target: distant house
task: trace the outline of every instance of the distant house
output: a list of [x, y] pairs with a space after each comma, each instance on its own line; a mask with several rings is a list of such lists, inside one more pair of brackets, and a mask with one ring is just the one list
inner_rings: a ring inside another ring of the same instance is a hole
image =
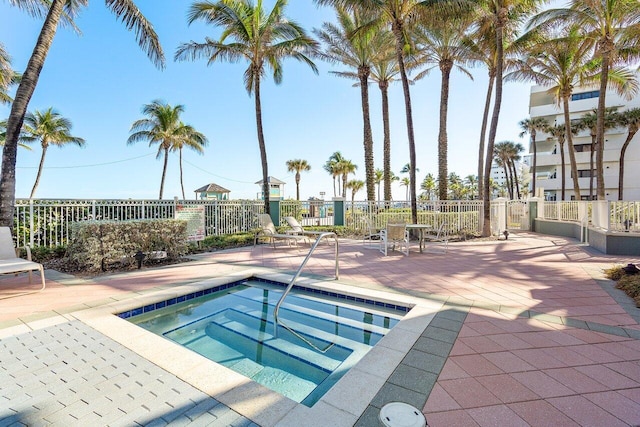
[[[284, 188], [285, 182], [282, 181], [269, 175], [267, 180], [269, 185], [269, 191], [270, 189], [269, 198], [271, 200], [280, 200], [284, 199]], [[261, 180], [256, 182], [260, 187], [260, 192], [258, 192], [257, 197], [259, 199], [264, 199], [263, 192], [263, 181]]]
[[214, 183], [211, 183], [200, 188], [195, 190], [196, 195], [196, 199], [203, 200], [229, 200], [229, 195], [230, 191]]

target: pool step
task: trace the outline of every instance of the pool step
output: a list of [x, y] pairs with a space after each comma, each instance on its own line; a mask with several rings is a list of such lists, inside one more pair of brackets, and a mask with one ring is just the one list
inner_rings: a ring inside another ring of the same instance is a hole
[[[253, 358], [258, 351], [267, 352], [279, 359], [279, 363], [293, 364], [302, 370], [310, 370], [314, 368], [322, 371], [327, 374], [336, 369], [352, 351], [342, 347], [332, 347], [327, 353], [323, 354], [313, 350], [305, 344], [294, 343], [286, 338], [291, 334], [281, 329], [280, 337], [276, 338], [272, 335], [273, 329], [272, 323], [261, 322], [259, 318], [252, 317], [232, 309], [228, 309], [211, 319], [211, 325], [218, 328], [207, 327], [207, 333], [215, 339], [221, 338], [235, 350], [248, 355]], [[317, 342], [317, 344], [327, 345], [327, 343]], [[264, 347], [260, 350], [259, 343]]]

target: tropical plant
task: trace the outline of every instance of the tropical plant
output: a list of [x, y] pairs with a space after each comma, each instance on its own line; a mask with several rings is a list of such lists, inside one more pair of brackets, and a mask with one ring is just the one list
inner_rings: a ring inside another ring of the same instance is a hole
[[494, 145], [494, 160], [497, 165], [503, 168], [505, 175], [506, 188], [510, 199], [514, 199], [513, 188], [513, 177], [511, 173], [510, 160], [510, 149], [509, 147], [510, 141], [502, 141], [504, 142], [499, 142]]
[[438, 170], [439, 196], [440, 200], [446, 200], [448, 196], [447, 186], [448, 166], [448, 145], [447, 126], [450, 79], [451, 72], [454, 68], [473, 80], [471, 73], [465, 67], [471, 64], [475, 59], [476, 55], [466, 42], [465, 32], [470, 26], [472, 22], [467, 15], [459, 15], [445, 19], [436, 14], [416, 26], [412, 32], [413, 39], [416, 45], [415, 61], [427, 67], [425, 70], [417, 74], [414, 80], [420, 79], [427, 75], [433, 68], [438, 67], [441, 73], [441, 90], [439, 116], [438, 151]]
[[627, 135], [620, 152], [619, 167], [618, 199], [619, 200], [624, 200], [623, 190], [624, 188], [624, 171], [625, 153], [631, 141], [640, 128], [640, 108], [632, 108], [619, 113], [619, 125], [627, 127]]
[[180, 116], [184, 111], [184, 105], [172, 106], [160, 100], [155, 100], [148, 104], [144, 105], [141, 111], [146, 118], [135, 121], [131, 126], [130, 130], [131, 134], [127, 140], [127, 144], [133, 144], [142, 141], [148, 141], [150, 146], [158, 144], [157, 158], [163, 157], [163, 165], [159, 195], [159, 199], [163, 199], [163, 193], [169, 154], [170, 150], [181, 150], [183, 145], [188, 144], [192, 149], [196, 146], [202, 147], [207, 142], [204, 136], [182, 122]]
[[404, 177], [400, 179], [400, 185], [405, 187], [405, 200], [409, 200], [410, 179], [409, 177], [408, 177]]
[[424, 179], [421, 184], [421, 189], [424, 190], [427, 200], [432, 200], [436, 194], [437, 185], [437, 181], [435, 177], [429, 172]]
[[538, 131], [543, 131], [548, 126], [548, 122], [543, 117], [531, 117], [518, 122], [522, 131], [518, 136], [522, 137], [528, 132], [530, 136], [530, 146], [533, 152], [532, 161], [531, 177], [532, 183], [532, 193], [535, 198], [536, 192], [536, 184], [537, 152], [536, 137]]
[[301, 177], [300, 172], [305, 171], [310, 171], [311, 167], [306, 160], [298, 159], [288, 160], [286, 164], [288, 172], [295, 172], [296, 192], [296, 200], [300, 201], [300, 196], [299, 185]]
[[[377, 187], [377, 200], [381, 200], [380, 197], [380, 188], [381, 184], [384, 180], [384, 171], [381, 169], [376, 169], [375, 172], [375, 183]], [[385, 197], [385, 200], [389, 200], [389, 199]]]
[[11, 59], [0, 42], [0, 104], [10, 104], [13, 100], [7, 92], [10, 86], [20, 83], [20, 74], [14, 71], [11, 67]]
[[[39, 76], [52, 43], [60, 21], [65, 22], [73, 26], [73, 18], [80, 8], [88, 5], [88, 0], [74, 1], [60, 0], [42, 1], [20, 0], [12, 0], [12, 4], [37, 17], [46, 16], [37, 41], [17, 89], [8, 120], [6, 142], [3, 152], [2, 169], [2, 186], [0, 186], [0, 225], [13, 227], [15, 198], [15, 169], [17, 158], [17, 148], [21, 130], [27, 111], [29, 102], [34, 92], [38, 82]], [[106, 0], [105, 4], [115, 15], [123, 21], [128, 29], [134, 31], [139, 46], [145, 51], [152, 62], [159, 68], [164, 67], [164, 56], [157, 36], [152, 26], [142, 14], [132, 0]]]
[[22, 140], [26, 142], [30, 142], [41, 141], [42, 152], [35, 181], [30, 194], [30, 198], [34, 197], [37, 188], [39, 184], [44, 165], [46, 155], [48, 147], [52, 145], [60, 147], [71, 144], [83, 147], [85, 143], [85, 139], [71, 135], [72, 124], [70, 120], [61, 116], [56, 110], [50, 108], [44, 111], [37, 111], [27, 114], [24, 120]]
[[335, 164], [336, 172], [341, 176], [342, 184], [342, 197], [346, 200], [346, 191], [347, 187], [346, 186], [348, 179], [348, 174], [354, 174], [358, 167], [358, 166], [354, 164], [349, 160], [343, 159]]
[[636, 62], [640, 57], [640, 3], [636, 0], [571, 0], [567, 8], [555, 9], [549, 9], [538, 14], [529, 22], [529, 27], [542, 27], [556, 25], [562, 25], [569, 22], [581, 29], [584, 37], [592, 40], [595, 44], [595, 56], [600, 62], [600, 76], [596, 131], [596, 150], [597, 199], [605, 200], [604, 173], [603, 166], [606, 105], [606, 92], [610, 82], [609, 72], [616, 64]]
[[243, 59], [250, 63], [244, 74], [245, 88], [250, 95], [254, 95], [257, 132], [262, 165], [264, 205], [265, 212], [270, 213], [267, 153], [262, 121], [261, 88], [261, 80], [265, 73], [265, 67], [272, 69], [274, 82], [280, 84], [283, 76], [282, 61], [286, 58], [293, 58], [307, 65], [317, 74], [317, 68], [309, 56], [316, 53], [318, 44], [306, 34], [303, 28], [284, 14], [288, 0], [276, 0], [271, 11], [267, 14], [263, 9], [261, 0], [254, 5], [253, 0], [220, 0], [216, 2], [196, 2], [191, 5], [187, 15], [189, 25], [199, 20], [222, 28], [222, 33], [218, 41], [208, 38], [202, 43], [194, 42], [182, 43], [178, 48], [175, 55], [176, 60], [195, 60], [202, 57], [210, 64], [219, 61], [236, 62]]
[[[371, 128], [368, 83], [370, 77], [372, 64], [379, 50], [380, 41], [376, 41], [377, 28], [369, 25], [371, 20], [369, 16], [356, 9], [351, 12], [336, 6], [338, 26], [332, 23], [324, 23], [321, 30], [314, 30], [314, 33], [326, 48], [318, 53], [321, 58], [332, 63], [340, 63], [356, 71], [331, 71], [335, 76], [356, 80], [360, 89], [361, 104], [363, 121], [363, 139], [367, 198], [370, 202], [375, 199], [375, 177], [372, 132]], [[367, 30], [356, 31], [363, 27]]]
[[351, 180], [346, 183], [346, 188], [347, 188], [351, 189], [352, 193], [351, 202], [352, 200], [352, 207], [353, 205], [355, 200], [355, 196], [357, 192], [361, 190], [365, 185], [364, 181], [360, 180]]
[[469, 199], [475, 199], [474, 195], [477, 194], [478, 180], [477, 176], [473, 175], [467, 175], [464, 180], [466, 185], [469, 190]]
[[333, 192], [335, 198], [340, 192], [340, 182], [338, 179], [338, 188], [336, 193], [336, 178], [341, 177], [341, 173], [338, 170], [337, 166], [341, 161], [345, 160], [340, 151], [336, 151], [331, 155], [327, 161], [323, 166], [323, 169], [332, 176], [333, 182]]
[[550, 125], [545, 128], [544, 131], [549, 134], [556, 139], [558, 143], [561, 160], [561, 200], [564, 201], [565, 199], [566, 177], [565, 158], [565, 153], [564, 146], [566, 138], [565, 131], [566, 133], [566, 128], [564, 124], [556, 124], [554, 125]]
[[[7, 120], [1, 120], [0, 123], [0, 146], [4, 146], [5, 144], [6, 136]], [[30, 146], [26, 145], [23, 136], [24, 138], [24, 132], [21, 132], [20, 136], [19, 141], [23, 141], [18, 143], [18, 147], [19, 146], [26, 149], [30, 151], [32, 150]]]
[[186, 200], [185, 195], [183, 177], [183, 170], [182, 151], [184, 147], [189, 148], [199, 154], [204, 154], [204, 147], [208, 144], [208, 140], [205, 135], [197, 131], [191, 126], [180, 122], [179, 127], [183, 129], [184, 134], [184, 138], [174, 140], [171, 147], [171, 151], [178, 151], [179, 155], [179, 170], [181, 191], [183, 200]]

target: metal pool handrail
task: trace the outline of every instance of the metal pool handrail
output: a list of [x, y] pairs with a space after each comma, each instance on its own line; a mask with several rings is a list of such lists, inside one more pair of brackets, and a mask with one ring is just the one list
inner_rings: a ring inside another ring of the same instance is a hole
[[302, 270], [307, 263], [316, 247], [323, 238], [333, 236], [335, 240], [335, 249], [334, 253], [335, 259], [335, 279], [339, 280], [339, 263], [338, 259], [339, 247], [337, 235], [332, 232], [324, 232], [319, 234], [316, 240], [292, 279], [274, 308], [274, 337], [277, 337], [278, 327], [279, 323], [289, 331], [315, 349], [321, 352], [325, 352], [335, 344], [331, 343], [326, 349], [321, 349], [317, 347], [305, 338], [281, 322], [278, 318], [279, 309], [286, 297], [293, 287], [296, 281], [300, 275]]

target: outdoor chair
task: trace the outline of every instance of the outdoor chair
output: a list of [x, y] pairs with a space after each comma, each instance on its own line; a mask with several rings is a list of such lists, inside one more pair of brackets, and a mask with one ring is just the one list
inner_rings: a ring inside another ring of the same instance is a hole
[[292, 234], [284, 234], [278, 233], [272, 220], [270, 214], [258, 214], [258, 230], [255, 235], [254, 240], [254, 247], [260, 239], [266, 240], [267, 242], [272, 244], [275, 249], [276, 240], [286, 241], [289, 246], [292, 242], [297, 245], [297, 241], [306, 241], [310, 243], [309, 239], [306, 235]]
[[[324, 232], [320, 231], [305, 230], [302, 225], [298, 222], [296, 218], [291, 216], [288, 216], [283, 218], [287, 223], [291, 229], [285, 231], [288, 234], [307, 236], [312, 236], [316, 238]], [[325, 236], [325, 240], [328, 241]]]
[[425, 249], [442, 248], [444, 253], [447, 253], [448, 247], [448, 241], [447, 222], [443, 221], [439, 226], [435, 233], [426, 233], [423, 237], [427, 244], [425, 244]]
[[365, 216], [361, 219], [364, 224], [365, 230], [362, 242], [364, 246], [365, 245], [373, 243], [379, 244], [380, 238], [381, 238], [379, 230], [375, 228], [372, 220], [368, 217]]
[[398, 245], [399, 249], [405, 256], [409, 256], [409, 231], [408, 231], [405, 223], [388, 223], [385, 229], [380, 231], [380, 252], [387, 256], [389, 247], [390, 245], [395, 252], [396, 245]]
[[44, 290], [46, 286], [44, 272], [44, 268], [42, 264], [31, 261], [31, 254], [29, 246], [25, 246], [27, 253], [27, 260], [23, 259], [19, 257], [19, 250], [14, 247], [10, 229], [7, 227], [0, 227], [0, 274], [16, 274], [23, 272], [28, 272], [29, 276], [29, 283], [32, 283], [32, 271], [36, 270], [40, 272], [41, 277], [42, 287], [38, 291]]

